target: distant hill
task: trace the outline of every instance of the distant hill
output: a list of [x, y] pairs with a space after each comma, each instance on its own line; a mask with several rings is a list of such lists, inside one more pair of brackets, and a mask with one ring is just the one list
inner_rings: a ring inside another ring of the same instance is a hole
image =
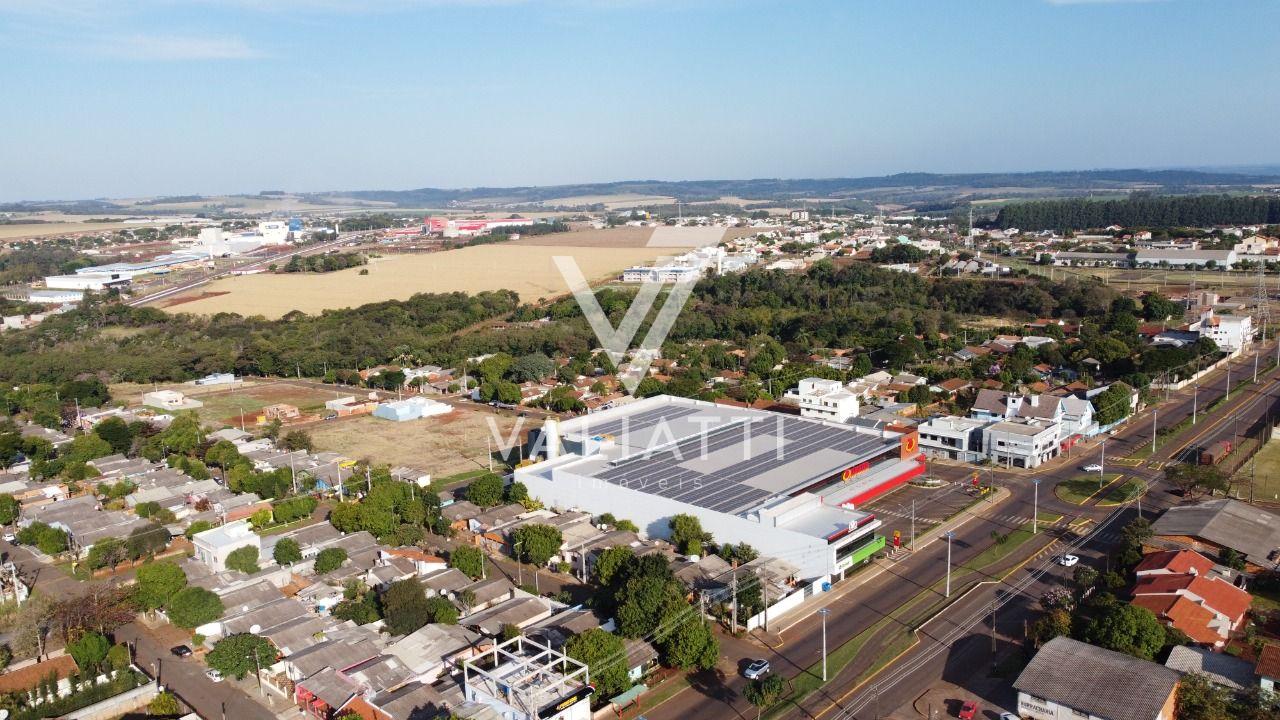
[[[490, 187], [336, 191], [289, 194], [285, 191], [268, 191], [247, 197], [290, 197], [309, 204], [341, 206], [353, 200], [402, 208], [517, 208], [540, 206], [561, 199], [631, 196], [673, 198], [681, 203], [714, 201], [724, 197], [740, 198], [750, 203], [798, 204], [805, 200], [866, 209], [869, 203], [931, 211], [944, 211], [977, 201], [994, 202], [1022, 199], [1046, 199], [1122, 195], [1137, 190], [1164, 195], [1256, 191], [1262, 186], [1280, 186], [1280, 166], [1258, 166], [1245, 168], [1129, 169], [1011, 173], [909, 173], [855, 178], [707, 180], [677, 181], [642, 180], [546, 186]], [[96, 214], [130, 210], [129, 204], [96, 199], [81, 201], [49, 201], [0, 204], [0, 211], [23, 212], [46, 210]], [[210, 201], [205, 196], [178, 196], [147, 201], [148, 212], [165, 212], [164, 203]], [[584, 202], [557, 203], [555, 207], [601, 207]]]
[[485, 187], [458, 189], [426, 188], [410, 190], [369, 190], [312, 194], [305, 196], [315, 201], [338, 197], [393, 203], [400, 207], [427, 207], [536, 204], [563, 198], [627, 195], [670, 196], [682, 202], [710, 201], [727, 196], [762, 202], [814, 199], [831, 200], [856, 199], [912, 205], [955, 202], [968, 199], [1064, 196], [1136, 190], [1176, 194], [1280, 184], [1280, 174], [1259, 174], [1221, 171], [1128, 169], [1124, 170], [1055, 171], [1023, 173], [976, 173], [954, 174], [912, 173], [856, 178], [713, 180], [679, 181], [640, 180], [555, 186]]

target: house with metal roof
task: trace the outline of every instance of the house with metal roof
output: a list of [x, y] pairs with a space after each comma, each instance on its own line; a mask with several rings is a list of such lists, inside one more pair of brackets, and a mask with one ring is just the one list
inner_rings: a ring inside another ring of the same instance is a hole
[[1043, 645], [1014, 683], [1018, 696], [1017, 715], [1036, 720], [1059, 720], [1063, 718], [1087, 718], [1091, 720], [1173, 720], [1180, 674], [1176, 671], [1159, 664], [1101, 648], [1065, 637], [1058, 637]]

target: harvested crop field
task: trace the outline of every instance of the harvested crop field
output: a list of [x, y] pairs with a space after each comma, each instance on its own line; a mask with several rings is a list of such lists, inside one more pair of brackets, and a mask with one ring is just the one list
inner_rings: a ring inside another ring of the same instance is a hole
[[349, 418], [309, 425], [307, 429], [317, 450], [333, 451], [355, 460], [370, 459], [377, 463], [418, 468], [439, 477], [487, 467], [488, 443], [492, 441], [491, 421], [498, 430], [498, 436], [506, 439], [518, 422], [523, 419], [466, 408], [436, 417], [399, 423], [367, 416]]
[[205, 314], [225, 312], [278, 318], [296, 309], [313, 315], [327, 309], [354, 307], [379, 301], [405, 299], [417, 293], [478, 292], [488, 290], [510, 289], [518, 293], [524, 302], [566, 294], [569, 288], [553, 262], [553, 256], [573, 256], [587, 280], [605, 279], [620, 274], [623, 269], [672, 253], [670, 248], [538, 246], [504, 243], [416, 255], [397, 255], [373, 259], [367, 266], [322, 274], [262, 274], [225, 278], [193, 291], [192, 295], [223, 293], [213, 297], [203, 297], [175, 305], [172, 311]]

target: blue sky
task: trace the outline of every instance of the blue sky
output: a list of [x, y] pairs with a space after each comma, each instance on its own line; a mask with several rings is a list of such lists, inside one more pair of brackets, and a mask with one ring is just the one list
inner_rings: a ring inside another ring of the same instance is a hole
[[569, 183], [629, 179], [861, 176], [906, 171], [942, 172], [1280, 163], [1280, 93], [1276, 93], [1280, 6], [1275, 0], [543, 0], [77, 0], [0, 0], [0, 84], [7, 102], [0, 116], [0, 200], [201, 193]]

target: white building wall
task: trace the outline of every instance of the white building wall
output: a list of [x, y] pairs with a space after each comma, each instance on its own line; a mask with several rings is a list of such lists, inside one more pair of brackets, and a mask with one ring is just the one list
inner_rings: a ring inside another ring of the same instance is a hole
[[515, 480], [524, 483], [532, 496], [548, 506], [563, 509], [576, 508], [594, 514], [609, 512], [620, 518], [630, 519], [649, 537], [666, 538], [670, 536], [669, 519], [678, 514], [696, 514], [704, 530], [710, 533], [720, 542], [749, 543], [763, 555], [784, 559], [800, 568], [800, 577], [810, 579], [835, 573], [835, 549], [824, 539], [762, 524], [736, 516], [710, 511], [673, 500], [580, 475], [559, 467], [546, 468], [545, 463], [515, 470]]

